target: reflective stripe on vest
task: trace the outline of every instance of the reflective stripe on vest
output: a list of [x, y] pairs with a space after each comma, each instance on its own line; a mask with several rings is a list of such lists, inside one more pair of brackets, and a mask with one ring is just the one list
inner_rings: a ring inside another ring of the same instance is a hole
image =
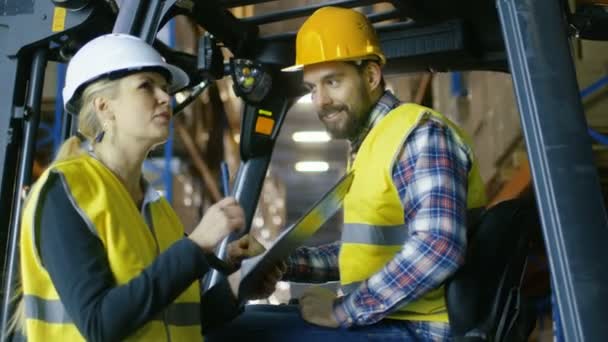
[[[344, 218], [345, 228], [343, 232], [339, 260], [340, 281], [345, 292], [352, 293], [365, 281], [382, 270], [401, 251], [408, 236], [410, 218], [406, 217], [398, 189], [393, 181], [392, 171], [405, 142], [413, 131], [425, 120], [434, 120], [449, 128], [458, 146], [459, 153], [464, 152], [472, 163], [467, 179], [467, 205], [476, 207], [485, 204], [485, 191], [471, 147], [463, 132], [442, 115], [428, 108], [412, 104], [404, 104], [394, 109], [378, 122], [369, 132], [362, 143], [350, 168], [355, 174], [354, 181], [344, 201]], [[414, 321], [448, 322], [443, 287], [426, 293], [420, 298], [390, 312], [387, 318]]]
[[[26, 318], [44, 321], [50, 323], [71, 324], [73, 322], [60, 300], [48, 300], [32, 295], [25, 295], [24, 299]], [[169, 325], [180, 326], [191, 326], [200, 324], [200, 307], [198, 303], [173, 303], [164, 310], [166, 321]], [[151, 320], [164, 321], [162, 311]]]
[[[346, 223], [344, 226], [341, 241], [347, 243], [355, 243], [371, 245], [380, 245], [384, 246], [401, 245], [407, 240], [407, 229], [406, 225], [398, 225], [386, 226]], [[361, 282], [355, 282], [340, 286], [345, 295], [346, 294], [353, 292], [360, 286]]]
[[345, 223], [342, 234], [342, 242], [351, 243], [355, 243], [375, 245], [401, 245], [407, 240], [407, 229], [405, 225], [380, 226], [376, 225], [371, 225], [351, 223]]
[[[40, 204], [37, 196], [43, 192], [51, 173], [59, 176], [73, 205], [87, 222], [89, 228], [102, 242], [105, 248], [108, 264], [118, 287], [134, 279], [163, 252], [184, 236], [184, 229], [178, 217], [167, 201], [160, 197], [150, 202], [145, 213], [148, 217], [148, 223], [123, 185], [109, 169], [89, 155], [84, 154], [54, 164], [42, 174], [32, 189], [30, 200], [24, 204], [20, 242], [20, 257], [23, 285], [24, 301], [27, 307], [26, 326], [29, 341], [79, 341], [84, 339], [63, 305], [48, 273], [41, 263], [36, 244], [40, 221], [36, 219]], [[172, 340], [198, 341], [202, 339], [200, 327], [200, 287], [198, 282], [194, 282], [175, 298], [173, 303], [161, 308], [128, 338], [138, 341]]]
[[25, 308], [25, 312], [26, 318], [29, 318], [44, 321], [50, 323], [60, 323], [64, 324], [68, 323], [72, 323], [72, 319], [65, 310], [63, 305], [60, 300], [46, 300], [36, 296], [30, 295], [24, 295], [23, 297]]

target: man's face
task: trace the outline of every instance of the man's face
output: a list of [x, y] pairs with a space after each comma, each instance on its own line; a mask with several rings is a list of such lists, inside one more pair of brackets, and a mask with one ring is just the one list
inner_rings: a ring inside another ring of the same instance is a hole
[[366, 81], [364, 70], [360, 70], [354, 65], [343, 62], [325, 62], [304, 67], [304, 84], [310, 90], [312, 101], [319, 118], [324, 124], [327, 130], [335, 139], [353, 139], [365, 124], [373, 104], [370, 87]]

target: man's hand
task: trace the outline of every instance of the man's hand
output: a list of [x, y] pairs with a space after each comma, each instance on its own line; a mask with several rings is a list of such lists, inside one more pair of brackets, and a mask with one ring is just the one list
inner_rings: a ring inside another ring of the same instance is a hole
[[246, 234], [238, 240], [232, 242], [228, 245], [227, 249], [228, 261], [237, 268], [240, 267], [242, 260], [253, 257], [265, 252], [265, 248], [252, 236], [250, 234]]
[[286, 264], [283, 262], [279, 264], [274, 266], [272, 270], [265, 274], [262, 280], [254, 290], [252, 294], [250, 299], [263, 299], [268, 297], [275, 291], [277, 282], [281, 280], [286, 270]]
[[304, 320], [312, 324], [331, 328], [335, 328], [339, 327], [339, 324], [334, 317], [333, 312], [333, 303], [336, 298], [336, 294], [329, 290], [321, 287], [315, 286], [306, 290], [299, 300], [301, 314]]
[[[229, 244], [227, 252], [229, 262], [237, 268], [239, 268], [242, 260], [256, 256], [265, 252], [265, 248], [252, 236], [248, 234]], [[266, 298], [272, 294], [276, 287], [276, 283], [281, 280], [283, 274], [286, 270], [286, 264], [283, 262], [274, 267], [271, 271], [264, 275], [263, 279], [253, 293], [250, 299], [259, 299]], [[238, 298], [238, 287], [240, 283], [240, 270], [230, 275], [228, 278], [233, 294]]]
[[[271, 271], [264, 275], [264, 277], [253, 292], [249, 299], [261, 299], [266, 298], [272, 294], [275, 290], [277, 282], [280, 281], [283, 275], [286, 270], [286, 264], [283, 262], [274, 267]], [[228, 278], [229, 283], [234, 296], [238, 298], [238, 288], [240, 284], [241, 277], [241, 273], [242, 272], [238, 271], [231, 274]]]

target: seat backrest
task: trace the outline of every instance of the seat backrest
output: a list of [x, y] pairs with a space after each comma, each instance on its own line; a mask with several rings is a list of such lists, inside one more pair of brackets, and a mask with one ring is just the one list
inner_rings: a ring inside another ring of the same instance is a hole
[[533, 200], [516, 199], [500, 203], [486, 210], [471, 210], [468, 214], [469, 242], [465, 265], [450, 279], [446, 283], [446, 300], [452, 333], [456, 341], [495, 341], [506, 340], [511, 341], [526, 340], [533, 324], [527, 316], [519, 292], [521, 281], [525, 268], [528, 245], [528, 235], [531, 230], [539, 227], [538, 215]]

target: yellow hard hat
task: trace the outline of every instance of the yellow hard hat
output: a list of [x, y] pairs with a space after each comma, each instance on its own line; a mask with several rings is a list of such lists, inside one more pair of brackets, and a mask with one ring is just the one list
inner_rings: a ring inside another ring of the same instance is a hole
[[294, 66], [283, 69], [283, 71], [295, 71], [312, 64], [330, 61], [344, 61], [368, 59], [377, 59], [381, 65], [385, 63], [386, 59], [380, 47], [376, 33], [372, 25], [364, 15], [354, 10], [335, 7], [323, 7], [314, 12], [304, 23], [298, 32], [296, 39], [296, 61]]

